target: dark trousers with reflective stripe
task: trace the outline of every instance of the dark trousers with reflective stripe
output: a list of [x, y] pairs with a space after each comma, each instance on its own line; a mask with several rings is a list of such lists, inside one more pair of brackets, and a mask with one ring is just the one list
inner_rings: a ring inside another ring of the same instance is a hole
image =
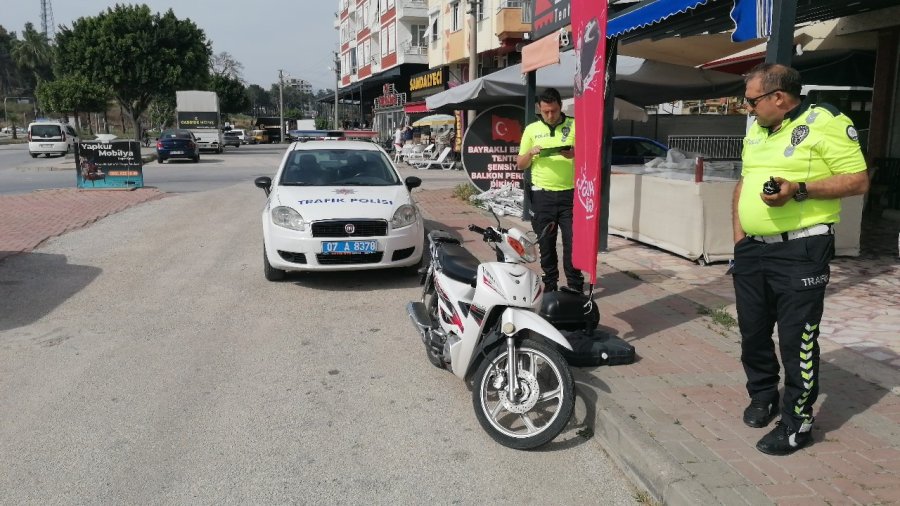
[[[574, 200], [574, 190], [555, 191], [540, 190], [531, 192], [531, 200], [533, 217], [531, 221], [533, 230], [540, 236], [545, 227], [551, 223], [556, 223], [562, 234], [563, 250], [563, 265], [568, 285], [581, 289], [584, 279], [581, 271], [575, 268], [572, 263], [573, 212]], [[544, 235], [539, 242], [540, 260], [545, 285], [556, 287], [559, 278], [557, 248], [557, 231]]]
[[778, 402], [779, 366], [774, 349], [773, 328], [778, 323], [779, 346], [785, 378], [784, 394], [781, 405], [782, 419], [791, 428], [798, 429], [801, 422], [812, 418], [812, 407], [817, 398], [819, 387], [819, 348], [817, 340], [823, 309], [825, 289], [830, 275], [829, 263], [834, 253], [834, 235], [823, 235], [770, 244], [761, 243], [746, 238], [736, 244], [733, 273], [739, 326], [742, 337], [742, 350], [741, 359], [747, 378], [746, 387], [751, 398]]

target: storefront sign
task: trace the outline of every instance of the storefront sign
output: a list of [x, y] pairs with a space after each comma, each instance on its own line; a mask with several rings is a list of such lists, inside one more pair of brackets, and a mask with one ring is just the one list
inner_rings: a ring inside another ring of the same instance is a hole
[[532, 26], [532, 40], [536, 40], [542, 37], [560, 29], [570, 24], [571, 0], [557, 0], [552, 2], [548, 0], [538, 0], [531, 3], [533, 11], [532, 16], [533, 21]]
[[410, 94], [412, 98], [419, 98], [431, 95], [447, 89], [449, 71], [447, 65], [442, 67], [414, 75], [410, 77], [409, 86]]
[[520, 106], [503, 105], [488, 109], [479, 114], [467, 129], [462, 144], [462, 163], [470, 179], [480, 190], [484, 191], [510, 184], [520, 188], [524, 172], [517, 168], [518, 151], [524, 126], [522, 119], [524, 115], [524, 108]]
[[179, 127], [185, 129], [218, 129], [219, 114], [215, 112], [177, 112], [177, 119]]
[[403, 106], [406, 102], [406, 93], [398, 93], [394, 85], [389, 83], [383, 86], [383, 95], [374, 99], [374, 109], [382, 109]]
[[115, 140], [106, 142], [100, 141], [91, 141], [78, 143], [75, 150], [76, 180], [77, 188], [94, 189], [106, 189], [139, 188], [143, 187], [142, 162], [139, 142], [134, 140]]

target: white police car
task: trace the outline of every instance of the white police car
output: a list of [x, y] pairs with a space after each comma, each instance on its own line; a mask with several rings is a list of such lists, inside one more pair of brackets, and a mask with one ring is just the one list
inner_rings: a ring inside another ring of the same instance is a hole
[[328, 271], [407, 267], [418, 268], [423, 253], [424, 233], [423, 219], [409, 192], [422, 184], [418, 177], [409, 177], [404, 181], [384, 151], [374, 143], [358, 141], [315, 140], [294, 143], [288, 148], [274, 178], [258, 177], [254, 184], [267, 192], [268, 200], [262, 214], [264, 245], [264, 271], [266, 279], [275, 281], [283, 279], [287, 271]]

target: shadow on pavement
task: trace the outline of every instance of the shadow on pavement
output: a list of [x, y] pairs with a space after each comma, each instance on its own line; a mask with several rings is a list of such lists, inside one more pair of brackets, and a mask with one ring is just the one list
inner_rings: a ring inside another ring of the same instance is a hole
[[[866, 413], [871, 416], [874, 412], [869, 409], [878, 404], [884, 396], [892, 395], [890, 390], [884, 386], [873, 383], [862, 378], [852, 372], [852, 368], [845, 368], [842, 364], [852, 352], [841, 350], [822, 354], [820, 363], [819, 374], [821, 380], [820, 395], [824, 397], [816, 411], [816, 428], [826, 433], [837, 430], [858, 416]], [[887, 431], [893, 425], [890, 419], [885, 419], [881, 424]], [[893, 354], [892, 350], [872, 347], [871, 351], [880, 351]], [[899, 385], [890, 385], [891, 389]], [[850, 447], [854, 443], [846, 443]]]
[[[95, 267], [69, 264], [65, 255], [36, 253], [17, 253], [0, 261], [0, 332], [29, 325], [47, 315], [98, 277], [103, 270]], [[0, 258], [9, 253], [0, 251]]]

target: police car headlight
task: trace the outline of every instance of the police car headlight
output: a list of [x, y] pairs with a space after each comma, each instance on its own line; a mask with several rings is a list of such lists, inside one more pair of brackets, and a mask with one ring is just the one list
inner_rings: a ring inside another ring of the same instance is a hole
[[272, 208], [271, 214], [272, 222], [276, 225], [293, 230], [301, 231], [305, 231], [305, 223], [301, 215], [295, 210], [289, 207], [283, 206]]
[[416, 222], [417, 214], [416, 208], [412, 205], [408, 204], [404, 204], [396, 210], [391, 220], [391, 226], [395, 229], [406, 227], [411, 225]]

